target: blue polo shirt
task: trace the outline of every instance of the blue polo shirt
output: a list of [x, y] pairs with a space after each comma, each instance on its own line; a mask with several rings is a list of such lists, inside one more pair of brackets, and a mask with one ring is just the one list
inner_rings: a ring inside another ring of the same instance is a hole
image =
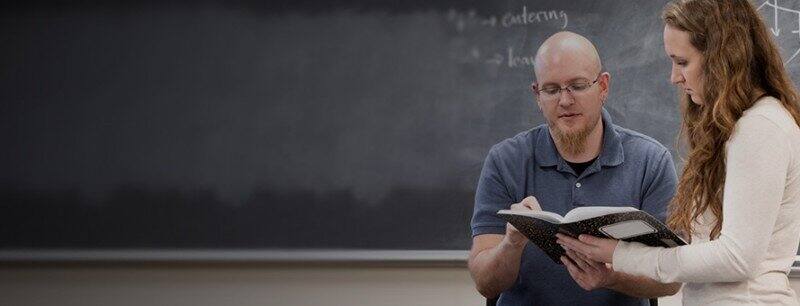
[[[581, 206], [630, 206], [646, 211], [664, 221], [666, 217], [666, 208], [675, 191], [677, 179], [671, 155], [663, 145], [648, 136], [614, 125], [607, 111], [603, 108], [602, 117], [604, 124], [601, 154], [579, 177], [558, 153], [546, 124], [539, 126], [498, 143], [491, 148], [483, 166], [476, 192], [474, 212], [471, 224], [473, 237], [484, 234], [504, 234], [506, 222], [496, 216], [498, 210], [505, 209], [529, 196], [535, 196], [543, 209], [563, 215], [572, 209]], [[527, 243], [522, 257], [519, 275], [513, 286], [501, 294], [497, 305], [648, 305], [648, 301], [631, 297], [608, 289], [600, 289], [587, 292], [576, 284], [563, 265], [556, 264], [532, 243]]]

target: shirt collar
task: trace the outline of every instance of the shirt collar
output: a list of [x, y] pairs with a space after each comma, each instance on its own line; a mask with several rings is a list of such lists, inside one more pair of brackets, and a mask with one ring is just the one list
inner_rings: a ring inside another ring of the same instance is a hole
[[[615, 129], [610, 115], [603, 106], [601, 113], [603, 123], [603, 138], [601, 151], [598, 160], [599, 165], [604, 166], [619, 166], [624, 160], [624, 154], [620, 137]], [[534, 151], [536, 155], [536, 161], [541, 167], [554, 166], [563, 167], [566, 163], [557, 151], [556, 147], [548, 128], [544, 128], [538, 135], [535, 144]]]

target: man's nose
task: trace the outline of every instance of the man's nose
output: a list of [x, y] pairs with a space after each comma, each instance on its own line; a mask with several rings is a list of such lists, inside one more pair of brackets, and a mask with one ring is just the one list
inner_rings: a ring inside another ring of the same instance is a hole
[[568, 106], [574, 103], [574, 98], [572, 92], [570, 91], [566, 88], [565, 88], [560, 91], [559, 96], [559, 105], [564, 106]]

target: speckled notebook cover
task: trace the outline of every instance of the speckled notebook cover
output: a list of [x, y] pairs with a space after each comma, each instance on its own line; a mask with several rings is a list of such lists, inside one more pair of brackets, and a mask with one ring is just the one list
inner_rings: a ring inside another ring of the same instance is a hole
[[620, 239], [625, 241], [638, 242], [651, 246], [672, 247], [687, 244], [684, 240], [670, 230], [660, 221], [644, 211], [633, 211], [629, 212], [614, 213], [569, 223], [556, 224], [529, 216], [497, 213], [499, 216], [513, 225], [551, 258], [555, 263], [562, 264], [559, 258], [565, 254], [564, 249], [557, 243], [555, 234], [559, 232], [574, 237], [583, 234], [611, 238], [604, 230], [617, 225], [623, 225], [627, 221], [639, 220], [652, 228], [652, 232], [631, 237], [627, 237]]

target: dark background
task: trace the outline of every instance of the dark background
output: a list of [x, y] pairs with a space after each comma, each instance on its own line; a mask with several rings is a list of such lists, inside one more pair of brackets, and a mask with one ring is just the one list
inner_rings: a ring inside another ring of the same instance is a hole
[[[544, 122], [527, 86], [533, 81], [531, 60], [540, 42], [562, 28], [582, 34], [597, 44], [605, 69], [612, 74], [612, 93], [607, 107], [617, 124], [643, 132], [673, 149], [679, 125], [676, 91], [668, 82], [670, 64], [663, 51], [660, 11], [665, 1], [364, 1], [224, 1], [33, 2], [0, 8], [0, 205], [0, 249], [371, 249], [468, 249], [471, 240], [469, 227], [475, 187], [485, 154], [493, 144]], [[783, 32], [777, 37], [796, 80], [798, 68], [792, 56], [800, 46], [795, 14], [768, 6], [761, 9], [771, 27], [777, 21]], [[540, 18], [514, 19], [525, 11]]]

